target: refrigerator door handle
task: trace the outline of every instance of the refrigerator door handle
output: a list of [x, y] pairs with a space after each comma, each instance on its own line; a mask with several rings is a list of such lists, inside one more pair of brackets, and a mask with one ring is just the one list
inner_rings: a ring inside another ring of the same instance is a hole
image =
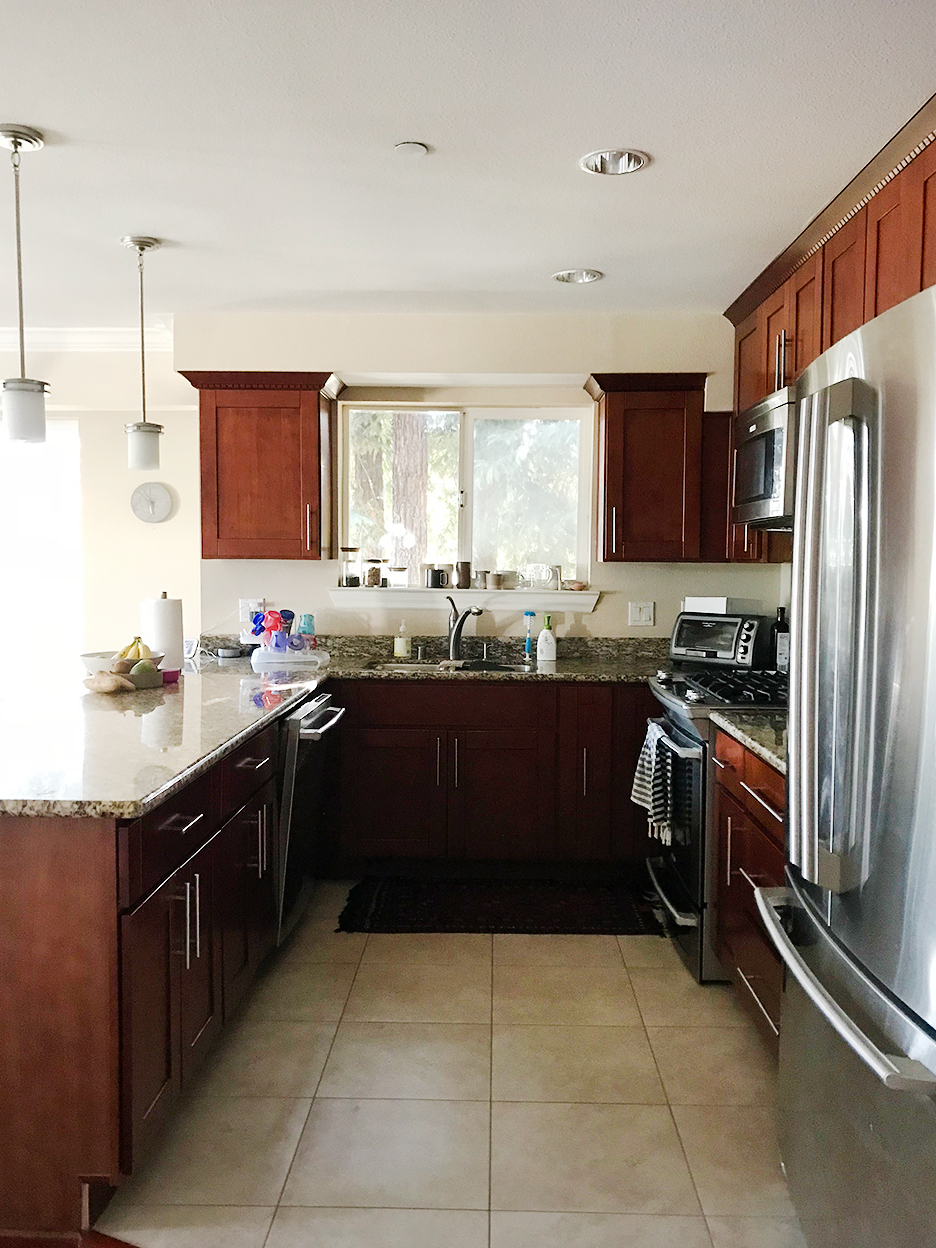
[[778, 911], [793, 903], [793, 895], [787, 887], [756, 888], [755, 895], [758, 909], [770, 936], [788, 970], [815, 1006], [840, 1037], [888, 1089], [933, 1095], [936, 1091], [936, 1075], [920, 1062], [905, 1056], [883, 1053], [838, 1004], [803, 960], [784, 928]]

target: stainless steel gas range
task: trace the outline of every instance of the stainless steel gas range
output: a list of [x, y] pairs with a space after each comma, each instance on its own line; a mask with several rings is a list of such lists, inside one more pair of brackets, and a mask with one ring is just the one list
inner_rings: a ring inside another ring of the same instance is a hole
[[[661, 672], [648, 683], [663, 712], [655, 721], [664, 730], [659, 744], [669, 752], [669, 844], [657, 840], [648, 860], [649, 874], [661, 901], [669, 934], [693, 975], [701, 982], [727, 980], [713, 950], [713, 878], [714, 838], [707, 833], [714, 825], [714, 768], [712, 744], [715, 730], [709, 718], [713, 710], [786, 710], [788, 679], [784, 673], [750, 668], [748, 662], [735, 663], [726, 654], [716, 667], [703, 661], [675, 660], [674, 672]], [[755, 621], [756, 631], [770, 629], [767, 617], [747, 617], [746, 622]], [[739, 638], [744, 635], [742, 623], [737, 630]], [[679, 620], [672, 636], [679, 636]], [[757, 651], [766, 657], [766, 647]]]

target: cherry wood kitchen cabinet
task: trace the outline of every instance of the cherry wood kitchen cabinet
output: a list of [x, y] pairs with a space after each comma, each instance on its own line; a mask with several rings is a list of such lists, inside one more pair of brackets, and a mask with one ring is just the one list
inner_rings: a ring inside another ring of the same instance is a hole
[[254, 978], [259, 966], [275, 941], [276, 917], [274, 846], [275, 790], [269, 783], [226, 823], [219, 836], [220, 892], [218, 905], [222, 968], [224, 1018], [231, 1018]]
[[188, 373], [184, 374], [199, 390], [201, 463], [202, 554], [204, 558], [285, 559], [319, 559], [330, 554], [334, 484], [334, 402], [322, 389], [330, 375], [311, 373]]
[[919, 202], [919, 216], [921, 228], [921, 268], [920, 289], [936, 284], [936, 142], [928, 147], [908, 166], [905, 175], [914, 182]]
[[700, 556], [703, 397], [705, 374], [595, 374], [585, 386], [598, 403], [599, 429], [599, 557], [606, 562], [697, 560]]
[[614, 687], [609, 685], [570, 684], [559, 687], [559, 742], [558, 799], [564, 851], [568, 857], [594, 861], [610, 860], [612, 856], [612, 826], [611, 817], [614, 752], [613, 739]]
[[864, 308], [866, 277], [867, 208], [863, 208], [847, 221], [823, 247], [823, 287], [822, 350], [826, 349], [865, 322]]
[[717, 850], [715, 870], [716, 892], [716, 952], [733, 979], [741, 1001], [774, 1049], [779, 1032], [783, 973], [782, 962], [761, 922], [754, 895], [755, 887], [782, 885], [784, 877], [784, 838], [785, 778], [731, 737], [717, 733], [714, 754], [717, 771], [715, 806]]

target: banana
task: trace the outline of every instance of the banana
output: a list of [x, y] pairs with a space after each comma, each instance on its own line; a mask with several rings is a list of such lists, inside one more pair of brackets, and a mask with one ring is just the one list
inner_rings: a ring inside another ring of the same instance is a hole
[[138, 647], [140, 659], [146, 659], [150, 658], [152, 654], [152, 650], [146, 643], [140, 642]]
[[[145, 647], [138, 635], [129, 644], [119, 651], [113, 656], [113, 660], [118, 660], [131, 658], [136, 659], [143, 657], [149, 657], [150, 652], [148, 647]], [[141, 647], [146, 649], [146, 656], [142, 654]]]

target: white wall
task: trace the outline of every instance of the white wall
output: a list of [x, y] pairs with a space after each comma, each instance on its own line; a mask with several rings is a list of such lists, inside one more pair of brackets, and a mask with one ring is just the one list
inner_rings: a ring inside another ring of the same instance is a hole
[[[167, 430], [161, 438], [161, 468], [152, 472], [128, 470], [124, 423], [139, 419], [140, 357], [132, 350], [63, 350], [29, 352], [29, 373], [50, 382], [49, 412], [66, 412], [77, 416], [81, 449], [82, 590], [84, 626], [80, 650], [97, 650], [125, 644], [139, 631], [139, 601], [164, 591], [183, 600], [183, 625], [187, 635], [200, 632], [200, 540], [197, 394], [174, 370], [171, 351], [151, 351], [147, 358], [148, 415]], [[130, 511], [132, 489], [149, 479], [167, 484], [175, 499], [171, 518], [160, 524], [141, 523]], [[0, 364], [5, 376], [18, 374], [18, 359], [0, 352]]]
[[[556, 635], [627, 637], [668, 636], [683, 597], [688, 594], [717, 594], [760, 600], [769, 612], [780, 602], [781, 566], [650, 564], [593, 564], [591, 587], [603, 591], [594, 613], [555, 614]], [[332, 607], [328, 591], [338, 583], [338, 562], [203, 560], [202, 565], [202, 618], [204, 632], [236, 633], [238, 598], [263, 597], [276, 606], [314, 613], [318, 632], [331, 634], [392, 633], [399, 628], [401, 612], [340, 610]], [[516, 610], [508, 614], [486, 614], [467, 626], [483, 636], [523, 636], [523, 594], [518, 591]], [[438, 609], [406, 611], [407, 630], [415, 635], [445, 634], [448, 606], [440, 590]], [[632, 627], [627, 624], [627, 601], [656, 601], [656, 622], [654, 627]]]
[[727, 411], [732, 405], [733, 331], [725, 317], [713, 313], [421, 314], [307, 313], [205, 313], [177, 315], [174, 323], [176, 368], [190, 370], [283, 370], [335, 372], [347, 382], [361, 375], [469, 375], [578, 376], [583, 380], [591, 372], [679, 371], [708, 373], [706, 409]]

